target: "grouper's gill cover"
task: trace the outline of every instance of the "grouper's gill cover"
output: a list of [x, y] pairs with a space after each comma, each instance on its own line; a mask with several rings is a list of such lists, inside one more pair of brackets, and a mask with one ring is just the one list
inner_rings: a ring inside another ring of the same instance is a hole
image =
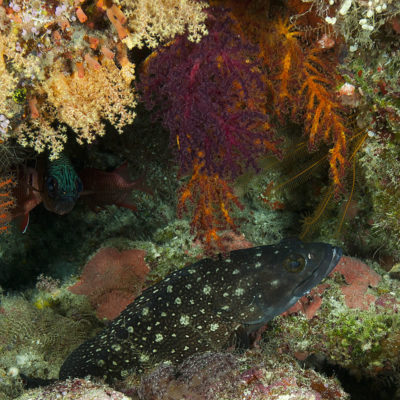
[[145, 367], [158, 362], [178, 363], [193, 353], [210, 350], [222, 350], [229, 345], [232, 334], [239, 328], [251, 332], [287, 309], [331, 272], [341, 257], [341, 249], [322, 243], [303, 243], [295, 239], [288, 239], [278, 244], [233, 251], [224, 259], [204, 259], [171, 274], [154, 286], [149, 288], [123, 311], [112, 323], [95, 337], [85, 342], [69, 355], [60, 370], [60, 378], [94, 376], [104, 377], [108, 381], [122, 378], [133, 371], [141, 372]]

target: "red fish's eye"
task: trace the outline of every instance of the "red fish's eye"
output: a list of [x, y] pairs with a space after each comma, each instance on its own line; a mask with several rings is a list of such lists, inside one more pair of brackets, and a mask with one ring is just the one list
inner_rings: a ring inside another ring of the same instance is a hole
[[78, 177], [75, 182], [76, 191], [79, 193], [83, 190], [83, 186], [82, 182]]
[[47, 190], [49, 193], [53, 193], [57, 191], [58, 187], [58, 183], [56, 179], [53, 177], [51, 176], [46, 179], [46, 186]]

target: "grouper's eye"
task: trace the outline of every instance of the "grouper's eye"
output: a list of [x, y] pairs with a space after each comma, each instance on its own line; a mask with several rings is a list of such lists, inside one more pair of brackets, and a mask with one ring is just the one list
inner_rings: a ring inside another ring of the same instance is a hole
[[305, 266], [305, 260], [303, 256], [298, 254], [291, 254], [290, 256], [285, 259], [283, 263], [285, 268], [288, 272], [295, 273], [299, 272], [303, 270]]

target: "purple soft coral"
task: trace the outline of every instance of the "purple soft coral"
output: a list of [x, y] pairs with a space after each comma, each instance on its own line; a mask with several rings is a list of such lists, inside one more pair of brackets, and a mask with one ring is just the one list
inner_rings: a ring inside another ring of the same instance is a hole
[[249, 167], [256, 168], [256, 158], [270, 150], [279, 156], [279, 151], [276, 146], [279, 141], [275, 138], [268, 122], [268, 118], [265, 108], [267, 88], [261, 74], [259, 65], [255, 62], [257, 54], [256, 49], [245, 41], [238, 33], [234, 22], [227, 12], [213, 8], [210, 12], [208, 23], [209, 35], [205, 37], [197, 44], [190, 43], [184, 36], [178, 37], [174, 42], [159, 51], [147, 61], [141, 85], [144, 100], [148, 108], [159, 107], [156, 114], [161, 117], [164, 125], [171, 132], [171, 145], [176, 146], [181, 173], [191, 172], [195, 163], [202, 164], [203, 171], [211, 176], [216, 173], [227, 179], [235, 178]]

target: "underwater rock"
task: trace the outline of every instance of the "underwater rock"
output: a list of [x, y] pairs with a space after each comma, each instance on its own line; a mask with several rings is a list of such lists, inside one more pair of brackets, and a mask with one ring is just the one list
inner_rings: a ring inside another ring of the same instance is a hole
[[57, 400], [61, 399], [66, 400], [129, 400], [130, 398], [121, 393], [114, 390], [108, 386], [88, 380], [75, 378], [71, 380], [59, 381], [50, 385], [36, 389], [30, 390], [15, 400]]
[[[294, 364], [275, 360], [261, 361], [266, 355], [258, 351], [253, 353], [249, 352], [240, 357], [229, 353], [220, 353], [208, 352], [201, 354], [195, 354], [189, 357], [177, 367], [163, 364], [142, 377], [140, 384], [136, 386], [129, 383], [129, 378], [122, 383], [127, 393], [135, 399], [146, 400], [179, 400], [183, 399], [204, 400], [215, 400], [219, 399], [240, 400], [246, 399], [253, 400], [322, 400], [344, 400], [350, 398], [342, 389], [336, 379], [324, 377], [311, 370], [304, 370]], [[260, 356], [261, 360], [256, 360]]]

